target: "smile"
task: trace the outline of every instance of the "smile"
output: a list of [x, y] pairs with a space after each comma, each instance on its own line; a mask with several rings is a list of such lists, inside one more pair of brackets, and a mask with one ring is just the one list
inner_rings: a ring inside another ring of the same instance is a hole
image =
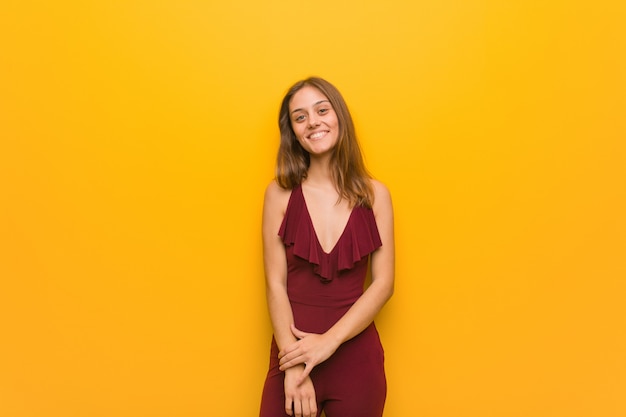
[[328, 132], [329, 131], [320, 131], [322, 132], [317, 132], [310, 135], [309, 138], [309, 139], [314, 140], [320, 139], [325, 136]]

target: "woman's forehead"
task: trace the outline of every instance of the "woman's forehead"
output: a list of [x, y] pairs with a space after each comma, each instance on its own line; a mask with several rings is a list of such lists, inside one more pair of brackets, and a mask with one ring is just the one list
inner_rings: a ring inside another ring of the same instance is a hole
[[308, 107], [316, 105], [322, 102], [328, 102], [328, 99], [321, 91], [314, 87], [310, 86], [305, 86], [293, 95], [290, 101], [290, 110], [302, 107]]

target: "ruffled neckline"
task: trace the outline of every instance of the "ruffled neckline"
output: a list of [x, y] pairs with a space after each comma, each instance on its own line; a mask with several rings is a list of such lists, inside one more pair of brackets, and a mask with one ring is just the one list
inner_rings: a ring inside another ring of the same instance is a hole
[[319, 241], [300, 185], [293, 188], [283, 220], [278, 233], [286, 247], [292, 247], [294, 255], [311, 263], [315, 274], [317, 274], [322, 282], [329, 282], [338, 277], [340, 272], [352, 269], [356, 263], [373, 252], [382, 245], [372, 209], [361, 206], [355, 206], [352, 210], [342, 233], [332, 249], [328, 252], [324, 251]]

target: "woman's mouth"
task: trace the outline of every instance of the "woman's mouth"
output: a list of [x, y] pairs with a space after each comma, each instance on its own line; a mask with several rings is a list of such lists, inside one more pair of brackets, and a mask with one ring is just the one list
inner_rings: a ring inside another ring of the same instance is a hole
[[316, 140], [320, 139], [325, 136], [328, 132], [329, 131], [319, 131], [321, 132], [316, 132], [310, 135], [309, 136], [308, 138], [312, 140]]

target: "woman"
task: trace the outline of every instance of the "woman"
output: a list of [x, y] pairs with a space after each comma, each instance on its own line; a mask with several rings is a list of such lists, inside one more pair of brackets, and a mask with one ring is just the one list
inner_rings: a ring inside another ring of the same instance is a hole
[[[393, 293], [394, 258], [393, 211], [389, 192], [383, 184], [371, 178], [365, 168], [356, 137], [352, 119], [342, 96], [334, 86], [321, 78], [307, 78], [291, 87], [282, 102], [279, 117], [281, 140], [277, 162], [277, 178], [266, 189], [262, 226], [268, 308], [274, 331], [269, 369], [264, 388], [260, 417], [294, 416], [313, 417], [324, 411], [327, 417], [382, 417], [386, 391], [383, 351], [373, 319]], [[364, 283], [371, 267], [371, 283], [364, 292]]]

